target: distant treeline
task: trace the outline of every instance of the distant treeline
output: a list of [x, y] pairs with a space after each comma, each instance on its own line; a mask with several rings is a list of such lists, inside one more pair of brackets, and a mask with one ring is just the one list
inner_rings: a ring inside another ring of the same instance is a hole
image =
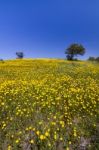
[[88, 61], [94, 61], [99, 62], [99, 57], [90, 57], [89, 56]]

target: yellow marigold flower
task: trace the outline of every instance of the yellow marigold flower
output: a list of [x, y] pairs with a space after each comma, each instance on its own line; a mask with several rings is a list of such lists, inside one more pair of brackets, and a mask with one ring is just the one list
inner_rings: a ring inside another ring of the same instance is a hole
[[10, 120], [11, 121], [14, 119], [11, 117]]
[[1, 105], [4, 106], [4, 102], [2, 102]]
[[96, 127], [96, 124], [94, 122], [93, 126]]
[[24, 130], [28, 131], [30, 129], [27, 128]]
[[35, 133], [38, 135], [40, 135], [40, 132], [38, 131]]
[[14, 135], [11, 135], [11, 138], [14, 138]]
[[48, 129], [48, 132], [50, 132], [50, 129]]
[[18, 138], [15, 142], [17, 145], [19, 143], [19, 139]]
[[64, 128], [64, 124], [62, 124], [62, 128]]
[[21, 135], [22, 133], [22, 131], [20, 131], [19, 130], [18, 135]]
[[41, 125], [42, 123], [42, 121], [41, 121], [37, 124]]
[[66, 150], [70, 150], [68, 146], [66, 149]]
[[12, 150], [12, 147], [9, 145], [7, 149], [8, 150]]
[[57, 135], [55, 133], [54, 135], [54, 139], [56, 140], [57, 139]]
[[51, 144], [49, 142], [48, 146], [51, 147]]
[[48, 137], [49, 136], [49, 132], [45, 132], [45, 136]]
[[34, 144], [34, 140], [33, 139], [29, 141], [31, 142], [29, 143]]
[[69, 146], [71, 143], [71, 141], [69, 141]]
[[45, 139], [45, 136], [44, 135], [40, 135], [40, 139], [43, 140]]
[[30, 130], [33, 128], [30, 126], [29, 129]]
[[55, 122], [50, 123], [54, 126], [55, 124], [56, 126], [56, 122]]
[[6, 124], [4, 122], [3, 127], [6, 127]]
[[32, 128], [33, 131], [35, 131], [35, 128]]
[[54, 116], [54, 119], [56, 119], [56, 116]]
[[77, 135], [76, 131], [74, 131], [74, 137], [78, 136]]
[[61, 142], [63, 139], [61, 136], [60, 138]]

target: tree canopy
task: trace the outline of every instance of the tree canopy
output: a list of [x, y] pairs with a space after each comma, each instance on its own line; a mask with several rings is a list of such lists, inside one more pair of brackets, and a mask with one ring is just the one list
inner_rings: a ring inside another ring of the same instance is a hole
[[24, 57], [24, 53], [22, 52], [16, 52], [17, 58], [22, 59]]
[[71, 44], [66, 50], [65, 53], [68, 60], [74, 60], [74, 57], [78, 55], [84, 55], [85, 53], [85, 48], [80, 44], [73, 43], [75, 44]]

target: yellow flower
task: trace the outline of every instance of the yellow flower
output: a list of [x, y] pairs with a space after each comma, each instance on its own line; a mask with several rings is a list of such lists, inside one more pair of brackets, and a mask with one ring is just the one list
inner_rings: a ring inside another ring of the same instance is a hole
[[1, 104], [3, 107], [5, 103], [3, 102]]
[[77, 135], [76, 130], [74, 130], [74, 137], [78, 136]]
[[33, 128], [30, 126], [29, 129], [30, 130]]
[[14, 135], [11, 135], [11, 138], [14, 138]]
[[43, 140], [45, 139], [45, 136], [44, 135], [40, 135], [40, 139]]
[[54, 135], [54, 139], [56, 140], [57, 139], [57, 135], [55, 133]]
[[34, 140], [32, 138], [30, 141], [31, 144], [34, 144]]
[[45, 132], [45, 136], [48, 137], [49, 136], [49, 132]]
[[56, 116], [54, 116], [54, 119], [56, 119]]
[[61, 142], [63, 139], [61, 136], [60, 138]]
[[19, 143], [19, 139], [18, 138], [15, 142], [17, 145]]
[[28, 126], [25, 130], [28, 131], [29, 130]]
[[70, 150], [68, 146], [66, 149], [66, 150]]
[[54, 122], [50, 123], [54, 126], [56, 125], [56, 122]]
[[22, 133], [22, 131], [20, 131], [19, 130], [18, 135], [21, 135]]
[[38, 135], [41, 133], [38, 131], [35, 133]]
[[69, 141], [69, 146], [71, 143], [71, 141]]
[[12, 147], [9, 145], [7, 149], [8, 150], [12, 150]]
[[48, 146], [51, 147], [51, 144], [49, 142]]
[[32, 128], [33, 131], [35, 131], [35, 128]]

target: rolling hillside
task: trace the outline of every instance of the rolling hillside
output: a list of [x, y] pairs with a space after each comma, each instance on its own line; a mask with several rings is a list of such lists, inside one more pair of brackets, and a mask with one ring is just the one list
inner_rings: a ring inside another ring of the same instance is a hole
[[0, 62], [0, 150], [64, 150], [81, 150], [79, 149], [98, 150], [99, 148], [99, 136], [98, 138], [99, 130], [99, 64], [95, 63], [86, 62], [80, 61], [72, 62], [64, 60], [52, 59], [26, 59], [20, 60], [9, 60], [4, 62]]

